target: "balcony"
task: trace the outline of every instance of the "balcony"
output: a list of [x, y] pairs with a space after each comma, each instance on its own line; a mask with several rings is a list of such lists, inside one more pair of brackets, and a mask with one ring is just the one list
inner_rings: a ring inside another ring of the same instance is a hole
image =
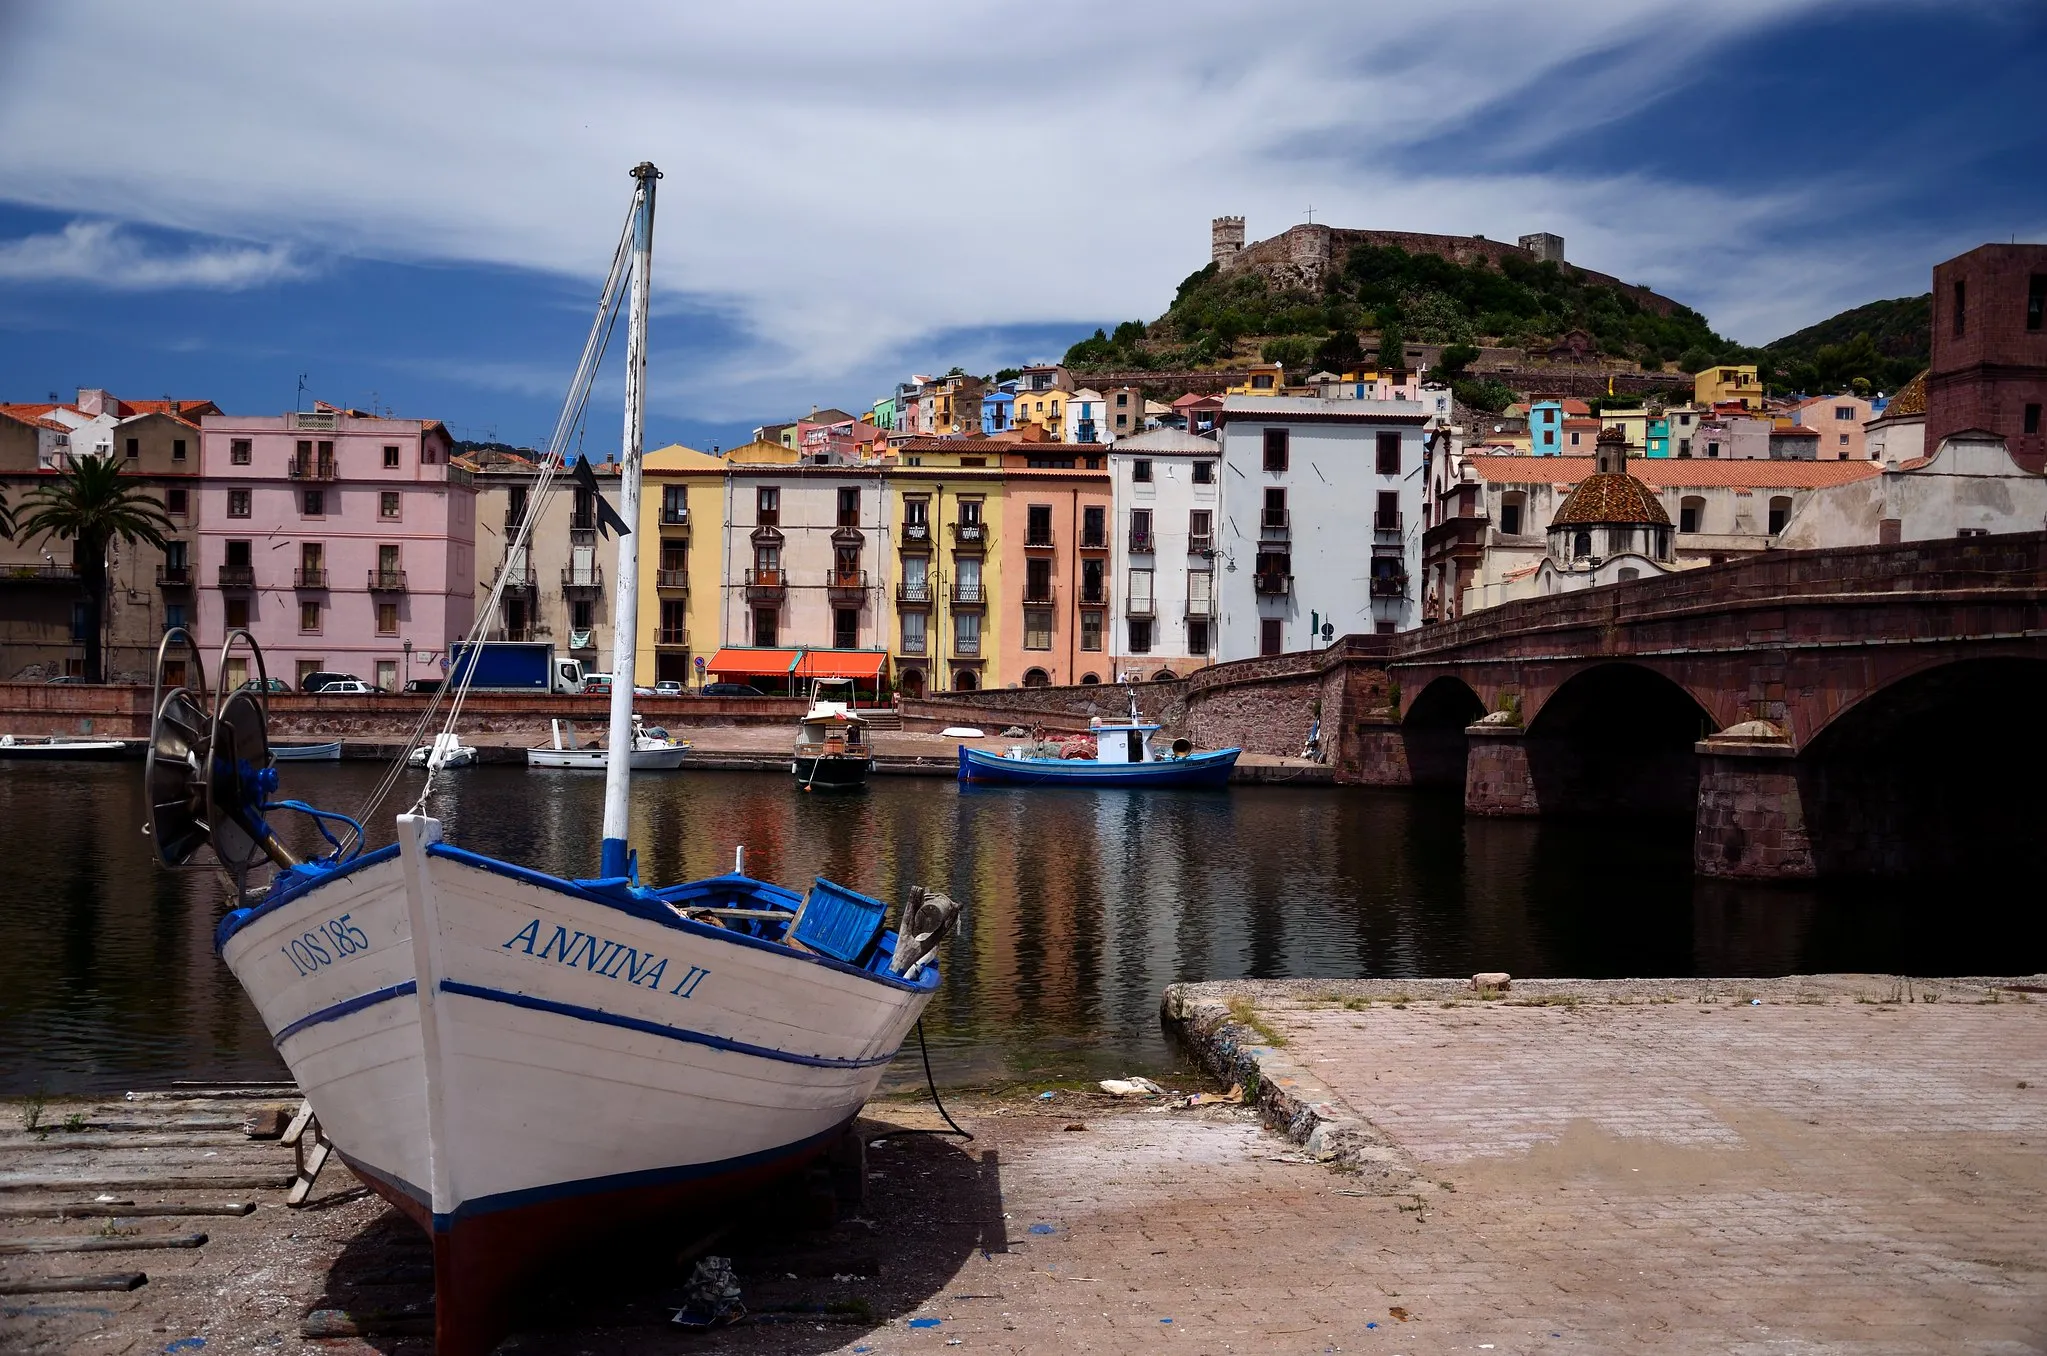
[[1109, 601], [1108, 591], [1104, 584], [1097, 583], [1090, 587], [1084, 580], [1077, 599], [1078, 605], [1084, 608], [1107, 608]]
[[688, 591], [688, 570], [662, 568], [655, 571], [655, 581], [657, 589]]
[[325, 411], [297, 412], [292, 417], [292, 427], [299, 431], [334, 431], [337, 426], [336, 412], [330, 410]]
[[188, 565], [166, 565], [158, 565], [156, 573], [158, 587], [169, 589], [173, 588], [182, 589], [192, 587], [192, 568]]
[[858, 606], [865, 604], [868, 587], [866, 571], [843, 571], [835, 569], [827, 572], [826, 587], [828, 600], [835, 605]]
[[1143, 530], [1132, 529], [1129, 534], [1128, 550], [1134, 554], [1148, 554], [1155, 552], [1155, 542], [1153, 534], [1149, 529]]
[[923, 607], [928, 607], [933, 601], [934, 590], [929, 582], [921, 582], [915, 583], [899, 582], [896, 595], [899, 605]]
[[1153, 597], [1149, 595], [1132, 595], [1128, 600], [1126, 606], [1126, 615], [1139, 618], [1151, 617], [1155, 615], [1155, 605]]
[[687, 526], [690, 521], [686, 504], [673, 504], [664, 502], [660, 509], [660, 524], [664, 526]]
[[531, 593], [537, 589], [537, 574], [529, 567], [521, 569], [514, 569], [501, 565], [498, 574], [505, 579], [504, 588], [505, 593]]
[[1398, 574], [1382, 575], [1374, 575], [1370, 581], [1370, 595], [1375, 598], [1403, 598], [1407, 596], [1408, 576], [1403, 572]]
[[1207, 533], [1195, 534], [1190, 533], [1188, 548], [1190, 554], [1209, 555], [1214, 552], [1213, 536]]
[[988, 529], [986, 524], [977, 522], [973, 523], [957, 522], [951, 524], [956, 550], [985, 550], [988, 543]]
[[1078, 543], [1079, 550], [1083, 552], [1106, 552], [1109, 548], [1109, 541], [1106, 533], [1088, 533], [1084, 531]]
[[337, 479], [336, 465], [333, 457], [301, 457], [294, 455], [287, 463], [287, 473], [290, 479], [306, 481], [332, 481]]
[[593, 512], [588, 514], [580, 513], [575, 513], [570, 516], [569, 527], [572, 533], [587, 533], [594, 534], [598, 524], [597, 516]]
[[1056, 597], [1056, 586], [1048, 581], [1033, 583], [1027, 579], [1022, 590], [1024, 604], [1030, 606], [1045, 606], [1053, 604]]
[[748, 603], [780, 603], [786, 597], [786, 588], [783, 571], [777, 569], [746, 570], [744, 578], [745, 597]]
[[969, 638], [955, 636], [952, 651], [954, 658], [971, 659], [978, 659], [981, 654], [979, 635]]
[[1198, 597], [1190, 595], [1186, 600], [1185, 616], [1189, 618], [1213, 618], [1216, 614], [1215, 600], [1212, 596]]
[[74, 567], [67, 564], [9, 564], [0, 567], [0, 582], [27, 582], [76, 581], [78, 576]]
[[656, 627], [656, 645], [666, 647], [684, 647], [688, 646], [687, 627]]
[[294, 588], [301, 590], [324, 590], [329, 587], [327, 571], [323, 568], [302, 568], [294, 571]]
[[931, 542], [931, 532], [928, 522], [904, 522], [901, 531], [901, 544], [904, 549], [927, 549]]
[[504, 524], [508, 533], [515, 532], [521, 528], [526, 520], [527, 514], [524, 509], [508, 508], [504, 516]]
[[253, 565], [221, 565], [218, 570], [218, 587], [225, 589], [248, 589], [255, 587], [254, 570]]
[[1266, 573], [1254, 574], [1254, 590], [1257, 595], [1282, 597], [1291, 595], [1292, 574]]
[[1260, 535], [1265, 539], [1290, 537], [1290, 512], [1286, 510], [1265, 510], [1261, 512]]
[[601, 566], [592, 564], [580, 568], [572, 566], [563, 568], [561, 576], [562, 588], [565, 595], [577, 597], [587, 597], [601, 592], [603, 587], [603, 572]]
[[408, 592], [406, 573], [402, 570], [371, 569], [367, 573], [367, 587], [371, 592], [404, 593]]
[[986, 588], [979, 583], [967, 584], [956, 583], [951, 586], [951, 602], [957, 607], [982, 607], [986, 605]]
[[1404, 518], [1400, 512], [1389, 513], [1375, 513], [1373, 519], [1374, 535], [1398, 537], [1402, 535]]
[[1052, 550], [1056, 546], [1053, 530], [1049, 526], [1041, 529], [1027, 529], [1024, 544], [1026, 550]]

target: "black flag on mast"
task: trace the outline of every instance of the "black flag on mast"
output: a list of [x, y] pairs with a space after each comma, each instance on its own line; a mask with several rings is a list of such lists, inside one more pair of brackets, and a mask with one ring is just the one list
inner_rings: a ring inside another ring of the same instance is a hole
[[579, 456], [570, 474], [578, 487], [588, 492], [596, 508], [599, 530], [607, 535], [610, 529], [615, 529], [621, 537], [630, 535], [631, 530], [622, 517], [613, 509], [600, 492], [593, 469], [585, 456]]

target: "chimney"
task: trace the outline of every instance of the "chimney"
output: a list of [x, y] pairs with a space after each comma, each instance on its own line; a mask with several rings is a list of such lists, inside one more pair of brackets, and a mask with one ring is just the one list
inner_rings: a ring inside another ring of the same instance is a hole
[[106, 393], [103, 389], [93, 388], [79, 388], [77, 394], [77, 405], [81, 412], [90, 416], [97, 416], [105, 412], [107, 401]]

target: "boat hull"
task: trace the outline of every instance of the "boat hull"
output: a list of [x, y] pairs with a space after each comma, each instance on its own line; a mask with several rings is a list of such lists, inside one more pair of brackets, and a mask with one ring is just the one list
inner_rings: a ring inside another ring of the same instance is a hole
[[[528, 767], [604, 771], [608, 762], [608, 751], [604, 749], [556, 749], [549, 747], [534, 747], [527, 750]], [[681, 767], [689, 748], [687, 744], [653, 749], [636, 749], [629, 756], [629, 766], [633, 771], [656, 770], [672, 770]]]
[[863, 757], [798, 755], [792, 760], [791, 771], [798, 784], [808, 789], [825, 790], [851, 790], [865, 786], [872, 768], [872, 758]]
[[935, 970], [909, 984], [809, 955], [438, 844], [406, 843], [223, 922], [221, 952], [255, 1003], [278, 1048], [343, 1159], [435, 1236], [438, 1352], [484, 1352], [502, 1334], [507, 1301], [548, 1257], [690, 1202], [711, 1203], [802, 1165], [856, 1115], [937, 985]]
[[275, 761], [339, 761], [341, 754], [341, 741], [305, 745], [271, 745], [269, 751]]
[[1232, 748], [1146, 763], [1104, 764], [1089, 760], [1013, 759], [961, 746], [958, 773], [960, 782], [996, 785], [1155, 788], [1221, 787], [1227, 783], [1241, 750]]
[[0, 744], [0, 759], [18, 759], [36, 761], [73, 760], [105, 761], [122, 759], [130, 755], [126, 744], [120, 741], [88, 741], [82, 740], [52, 743], [16, 743]]

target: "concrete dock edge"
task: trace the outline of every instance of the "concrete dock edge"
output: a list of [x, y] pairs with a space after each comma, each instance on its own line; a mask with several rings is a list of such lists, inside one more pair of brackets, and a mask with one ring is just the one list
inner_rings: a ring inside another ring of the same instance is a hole
[[1226, 1084], [1243, 1084], [1265, 1123], [1302, 1146], [1309, 1155], [1359, 1177], [1359, 1185], [1382, 1195], [1416, 1194], [1434, 1188], [1420, 1173], [1413, 1161], [1375, 1126], [1347, 1105], [1330, 1087], [1251, 1027], [1237, 1020], [1227, 1002], [1229, 986], [1219, 983], [1174, 983], [1163, 991], [1161, 1018], [1210, 1074]]

